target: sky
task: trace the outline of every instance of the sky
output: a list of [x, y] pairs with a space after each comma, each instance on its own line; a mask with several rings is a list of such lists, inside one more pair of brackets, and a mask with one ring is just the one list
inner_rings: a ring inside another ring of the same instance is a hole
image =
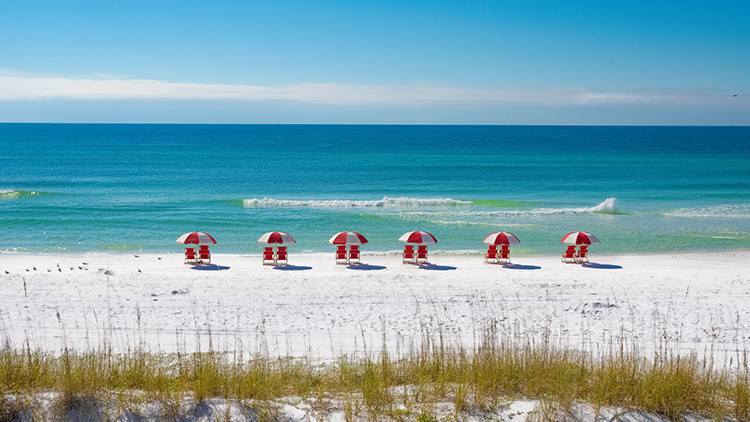
[[0, 122], [352, 124], [725, 125], [750, 125], [750, 0], [554, 1], [519, 0], [407, 1], [309, 1], [206, 1], [180, 0], [78, 1], [7, 0], [0, 2]]

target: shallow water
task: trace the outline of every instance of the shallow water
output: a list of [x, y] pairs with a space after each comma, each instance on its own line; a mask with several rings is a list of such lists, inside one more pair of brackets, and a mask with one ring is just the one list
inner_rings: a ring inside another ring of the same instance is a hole
[[327, 239], [340, 230], [360, 231], [371, 241], [363, 249], [385, 253], [399, 249], [398, 236], [409, 230], [428, 230], [440, 240], [431, 250], [474, 253], [483, 248], [482, 239], [492, 231], [512, 231], [523, 241], [513, 254], [560, 253], [560, 237], [571, 231], [591, 231], [603, 242], [594, 249], [599, 253], [750, 249], [750, 127], [567, 127], [495, 126], [168, 125], [0, 124], [0, 231], [0, 250], [45, 251], [180, 251], [174, 240], [185, 231], [206, 231], [218, 238], [217, 250], [234, 253], [259, 253], [256, 239], [267, 230], [289, 231], [297, 240], [296, 251], [331, 251]]

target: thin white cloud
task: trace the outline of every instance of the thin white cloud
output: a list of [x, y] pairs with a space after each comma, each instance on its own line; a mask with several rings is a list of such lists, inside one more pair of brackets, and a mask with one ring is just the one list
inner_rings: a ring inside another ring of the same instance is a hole
[[184, 83], [142, 79], [78, 79], [54, 77], [34, 77], [10, 75], [0, 77], [0, 101], [60, 99], [85, 100], [220, 100], [254, 102], [265, 101], [283, 101], [318, 104], [347, 105], [396, 105], [409, 106], [451, 104], [518, 104], [541, 105], [595, 105], [644, 103], [699, 104], [716, 101], [719, 96], [716, 92], [704, 91], [670, 91], [600, 92], [580, 89], [503, 90], [431, 85], [395, 86], [322, 83], [308, 83], [271, 86]]

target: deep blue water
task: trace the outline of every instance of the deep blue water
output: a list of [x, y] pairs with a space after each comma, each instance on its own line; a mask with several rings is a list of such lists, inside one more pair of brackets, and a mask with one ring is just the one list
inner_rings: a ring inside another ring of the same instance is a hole
[[569, 231], [591, 231], [603, 242], [594, 250], [605, 253], [750, 249], [750, 127], [605, 127], [277, 125], [162, 125], [0, 124], [0, 250], [43, 251], [113, 251], [180, 252], [173, 240], [186, 231], [206, 231], [217, 237], [216, 252], [259, 253], [256, 239], [267, 230], [289, 231], [297, 240], [296, 251], [331, 251], [327, 238], [341, 230], [359, 231], [370, 239], [365, 251], [392, 251], [400, 248], [397, 238], [407, 230], [430, 230], [438, 239], [437, 250], [479, 251], [483, 237], [493, 231], [512, 231], [523, 241], [515, 253], [560, 253], [560, 238]]

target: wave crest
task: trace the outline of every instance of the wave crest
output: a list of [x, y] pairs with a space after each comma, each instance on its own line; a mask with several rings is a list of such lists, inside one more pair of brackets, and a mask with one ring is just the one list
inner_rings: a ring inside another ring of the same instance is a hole
[[[438, 213], [415, 211], [402, 213], [398, 215], [402, 218], [412, 218], [416, 219], [439, 215], [446, 218], [479, 217], [529, 216], [540, 216], [564, 214], [620, 214], [624, 213], [617, 208], [617, 202], [616, 198], [608, 198], [601, 203], [591, 207], [571, 208], [538, 208], [527, 210], [523, 210], [463, 211], [459, 212], [453, 211], [446, 211]], [[462, 223], [471, 224], [471, 222], [461, 221], [452, 221], [450, 224]], [[430, 221], [439, 224], [441, 223], [446, 224], [449, 222], [439, 221]]]
[[556, 214], [587, 214], [591, 213], [604, 214], [619, 214], [623, 213], [617, 208], [617, 200], [615, 197], [611, 197], [592, 207], [570, 208], [540, 208], [532, 210], [529, 212], [518, 212], [525, 214], [539, 214], [543, 215]]
[[5, 189], [0, 191], [0, 199], [11, 199], [27, 197], [32, 196], [36, 196], [41, 194], [41, 192], [30, 191], [16, 190]]
[[617, 200], [614, 196], [606, 199], [602, 202], [594, 207], [586, 208], [584, 212], [588, 212], [606, 214], [615, 214], [620, 213], [617, 207]]
[[472, 201], [459, 200], [448, 198], [442, 198], [428, 199], [401, 197], [395, 198], [385, 197], [379, 200], [285, 200], [265, 197], [261, 199], [257, 198], [247, 199], [243, 199], [243, 206], [248, 207], [307, 207], [330, 208], [348, 208], [359, 207], [363, 208], [384, 207], [413, 207], [436, 206], [457, 206], [472, 205]]

